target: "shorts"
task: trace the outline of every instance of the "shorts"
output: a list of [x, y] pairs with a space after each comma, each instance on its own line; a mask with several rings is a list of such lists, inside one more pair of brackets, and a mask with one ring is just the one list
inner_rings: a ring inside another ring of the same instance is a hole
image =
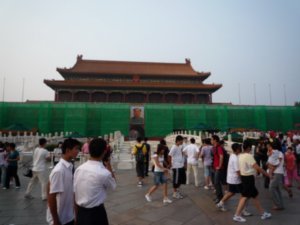
[[236, 193], [234, 194], [238, 193], [241, 193], [242, 191], [242, 184], [228, 184], [228, 191], [232, 193]]
[[145, 178], [144, 177], [144, 163], [142, 162], [136, 162], [136, 167], [137, 177]]
[[186, 174], [184, 166], [183, 168], [176, 168], [172, 169], [173, 173], [173, 185], [187, 184], [186, 183]]
[[243, 197], [252, 198], [256, 198], [258, 195], [258, 191], [255, 186], [255, 178], [252, 174], [251, 176], [241, 176], [242, 185], [242, 189], [241, 194]]
[[164, 184], [168, 181], [167, 180], [165, 176], [164, 177], [164, 172], [154, 172], [154, 185], [159, 186], [157, 185]]
[[212, 166], [204, 166], [204, 176], [206, 177], [210, 177], [212, 174]]

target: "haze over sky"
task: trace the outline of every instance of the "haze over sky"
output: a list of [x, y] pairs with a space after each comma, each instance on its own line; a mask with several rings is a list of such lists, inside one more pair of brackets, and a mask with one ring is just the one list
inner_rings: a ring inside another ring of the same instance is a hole
[[112, 0], [108, 1], [96, 0], [54, 0], [48, 1], [28, 0], [24, 1], [14, 0], [0, 0], [0, 101], [22, 101], [22, 80], [25, 79], [24, 100], [54, 100], [54, 91], [43, 83], [43, 79], [63, 79], [56, 70], [57, 67], [71, 67], [75, 64], [77, 55], [82, 54], [84, 59], [137, 61], [174, 62], [184, 63], [186, 58], [190, 58], [193, 68], [197, 71], [209, 71], [213, 74], [204, 83], [222, 83], [223, 87], [213, 94], [213, 102], [230, 102], [234, 104], [255, 104], [254, 93], [256, 93], [256, 105], [291, 105], [300, 100], [300, 0], [253, 0], [249, 1], [239, 0], [151, 0]]

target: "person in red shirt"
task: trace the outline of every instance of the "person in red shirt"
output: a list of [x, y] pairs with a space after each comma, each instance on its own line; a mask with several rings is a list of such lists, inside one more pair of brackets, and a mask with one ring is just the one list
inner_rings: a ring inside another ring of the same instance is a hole
[[287, 177], [285, 184], [286, 185], [289, 187], [291, 187], [294, 179], [297, 180], [300, 189], [300, 178], [297, 173], [296, 158], [294, 153], [292, 149], [292, 147], [288, 147], [287, 151], [285, 154], [285, 161]]
[[224, 159], [224, 155], [223, 150], [220, 144], [220, 139], [217, 135], [213, 135], [211, 141], [212, 141], [213, 149], [213, 159], [214, 179], [214, 184], [216, 192], [216, 197], [215, 202], [218, 203], [223, 197], [223, 190], [222, 185], [225, 185], [226, 183], [226, 172], [223, 161]]

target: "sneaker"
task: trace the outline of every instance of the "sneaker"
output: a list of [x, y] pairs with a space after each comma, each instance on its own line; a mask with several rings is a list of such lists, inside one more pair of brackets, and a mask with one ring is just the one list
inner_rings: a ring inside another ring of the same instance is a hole
[[163, 200], [163, 204], [164, 204], [173, 203], [171, 202], [173, 201], [168, 198], [164, 199]]
[[138, 185], [136, 186], [141, 187], [143, 186], [143, 183], [142, 182], [138, 182]]
[[271, 218], [272, 214], [271, 216], [271, 213], [265, 212], [261, 215], [261, 219], [264, 220], [270, 218]]
[[33, 196], [29, 194], [25, 194], [24, 197], [26, 199], [33, 199], [34, 197]]
[[184, 194], [181, 189], [177, 189], [177, 193], [179, 193], [182, 197]]
[[251, 216], [254, 215], [246, 210], [243, 210], [242, 212], [242, 216], [249, 217], [247, 216]]
[[213, 200], [215, 204], [216, 204], [220, 202], [222, 200], [217, 198], [216, 198], [214, 199]]
[[146, 194], [145, 197], [148, 202], [152, 202], [152, 200], [149, 194]]
[[182, 193], [178, 192], [178, 195], [179, 199], [183, 199], [184, 197]]
[[17, 186], [14, 188], [19, 189], [20, 189], [20, 186]]
[[220, 202], [216, 204], [216, 207], [220, 210], [224, 212], [227, 211], [223, 203], [220, 201]]
[[205, 191], [206, 190], [209, 190], [210, 188], [208, 186], [204, 186]]
[[4, 187], [1, 189], [5, 190], [8, 188]]
[[240, 216], [234, 215], [233, 220], [237, 222], [246, 222], [246, 219]]
[[173, 194], [173, 198], [177, 199], [181, 199], [184, 197], [178, 192], [174, 192]]

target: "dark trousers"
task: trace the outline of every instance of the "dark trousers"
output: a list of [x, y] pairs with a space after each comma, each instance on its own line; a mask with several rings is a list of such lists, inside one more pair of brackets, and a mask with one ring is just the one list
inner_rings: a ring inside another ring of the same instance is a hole
[[145, 174], [144, 172], [145, 168], [143, 167], [145, 167], [145, 163], [140, 161], [139, 163], [137, 160], [136, 164], [136, 168], [137, 176], [138, 177], [144, 178]]
[[74, 221], [75, 220], [72, 221], [65, 224], [62, 225], [74, 225], [75, 224]]
[[181, 184], [186, 184], [186, 174], [184, 166], [183, 168], [174, 168], [172, 169], [173, 173], [173, 188], [177, 189], [178, 188], [179, 188]]
[[223, 198], [223, 191], [222, 184], [224, 184], [224, 178], [226, 181], [226, 175], [225, 177], [226, 171], [221, 169], [222, 170], [215, 170], [214, 177], [214, 184], [216, 192], [216, 196], [219, 201]]
[[77, 225], [109, 225], [108, 220], [104, 204], [100, 204], [102, 205], [92, 208], [85, 208], [78, 206], [77, 223]]
[[8, 166], [7, 169], [5, 184], [5, 187], [8, 188], [9, 188], [10, 182], [10, 178], [13, 177], [14, 177], [16, 186], [20, 186], [20, 181], [17, 173], [18, 169], [18, 167], [16, 166]]
[[[263, 166], [261, 167], [265, 170], [267, 170], [267, 161], [265, 159], [260, 156], [255, 156], [256, 163], [260, 166]], [[269, 187], [270, 180], [269, 177], [264, 176], [264, 188], [268, 189]]]
[[149, 166], [149, 159], [146, 159], [144, 166], [144, 175], [147, 176], [148, 176]]

